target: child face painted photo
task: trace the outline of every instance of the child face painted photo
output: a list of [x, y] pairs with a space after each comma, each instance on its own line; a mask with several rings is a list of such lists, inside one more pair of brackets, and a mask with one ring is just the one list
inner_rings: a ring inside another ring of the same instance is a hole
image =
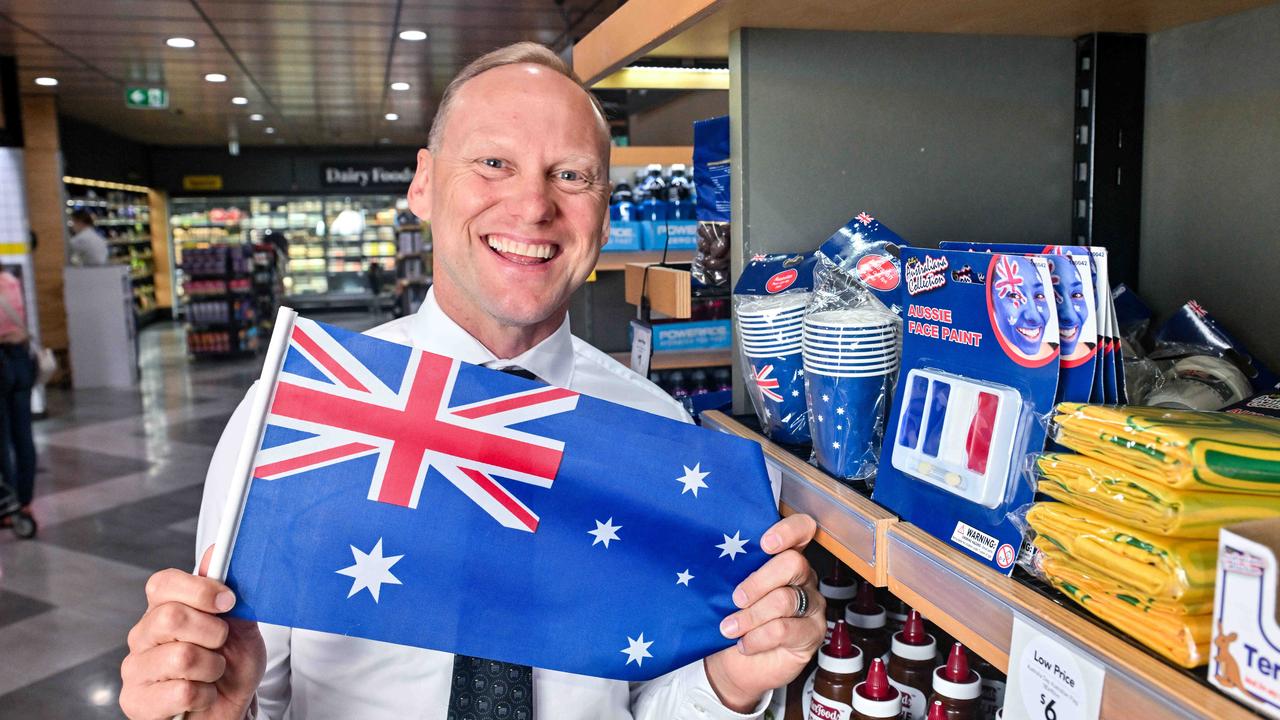
[[1027, 258], [1001, 255], [994, 259], [992, 269], [988, 276], [988, 290], [990, 297], [993, 324], [1004, 340], [1007, 347], [1027, 359], [1038, 358], [1046, 352], [1051, 352], [1046, 340], [1046, 330], [1051, 314], [1047, 290], [1034, 264]]

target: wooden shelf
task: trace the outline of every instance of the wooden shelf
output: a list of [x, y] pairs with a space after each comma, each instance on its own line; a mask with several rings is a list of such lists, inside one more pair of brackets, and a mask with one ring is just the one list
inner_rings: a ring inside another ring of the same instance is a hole
[[1202, 0], [1197, 2], [1082, 0], [918, 0], [904, 4], [872, 0], [848, 0], [836, 3], [823, 0], [629, 0], [573, 47], [574, 71], [591, 86], [642, 56], [726, 58], [732, 30], [745, 27], [818, 30], [1013, 35], [1073, 37], [1092, 32], [1150, 33], [1267, 5], [1272, 0]]
[[[657, 263], [662, 261], [662, 251], [639, 251], [637, 252], [602, 252], [595, 268], [595, 272], [623, 271], [629, 263]], [[692, 262], [693, 251], [686, 250], [682, 251], [674, 250], [667, 253], [667, 262], [678, 263]]]
[[[651, 359], [650, 370], [668, 370], [692, 368], [729, 366], [732, 362], [730, 350], [714, 350], [712, 351], [663, 352], [654, 353]], [[609, 353], [615, 360], [629, 367], [631, 359], [630, 352]]]
[[610, 165], [614, 167], [625, 166], [643, 166], [655, 163], [666, 165], [682, 163], [691, 168], [693, 151], [692, 146], [612, 146]]
[[1186, 671], [1167, 664], [1074, 607], [1063, 605], [1032, 587], [993, 571], [911, 524], [899, 521], [888, 511], [722, 413], [713, 411], [702, 414], [702, 425], [760, 442], [770, 474], [780, 474], [782, 513], [805, 512], [815, 517], [819, 526], [817, 541], [858, 573], [882, 585], [1002, 671], [1006, 671], [1014, 615], [1020, 615], [1077, 652], [1098, 662], [1106, 669], [1101, 718], [1208, 718], [1231, 720], [1258, 717]]

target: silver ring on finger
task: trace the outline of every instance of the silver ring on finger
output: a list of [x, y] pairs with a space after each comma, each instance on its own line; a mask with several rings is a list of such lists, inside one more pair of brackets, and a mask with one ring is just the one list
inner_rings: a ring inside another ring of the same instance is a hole
[[803, 587], [796, 585], [790, 585], [788, 586], [796, 592], [796, 607], [793, 613], [793, 617], [798, 618], [802, 618], [806, 616], [810, 605], [809, 598], [807, 592]]

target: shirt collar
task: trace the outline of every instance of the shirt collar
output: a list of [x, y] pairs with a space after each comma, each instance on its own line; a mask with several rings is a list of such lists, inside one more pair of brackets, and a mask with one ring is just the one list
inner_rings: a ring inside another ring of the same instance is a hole
[[501, 360], [445, 313], [436, 300], [433, 288], [429, 288], [427, 295], [414, 318], [411, 333], [414, 345], [423, 350], [450, 357], [469, 363], [499, 368], [518, 366], [531, 372], [549, 384], [560, 387], [569, 387], [573, 377], [574, 354], [568, 313], [557, 330], [541, 342], [515, 358]]

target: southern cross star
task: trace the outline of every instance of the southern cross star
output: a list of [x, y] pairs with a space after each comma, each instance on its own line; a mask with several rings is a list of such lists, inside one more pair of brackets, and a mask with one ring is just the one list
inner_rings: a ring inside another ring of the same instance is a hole
[[719, 557], [729, 556], [731, 560], [736, 559], [736, 554], [745, 554], [744, 546], [750, 539], [740, 539], [740, 531], [735, 531], [735, 535], [731, 538], [725, 533], [724, 538], [725, 542], [716, 546], [723, 551]]
[[676, 480], [684, 485], [681, 495], [691, 491], [696, 499], [699, 488], [708, 488], [707, 484], [703, 481], [710, 473], [700, 471], [700, 463], [696, 463], [693, 469], [682, 465], [684, 471], [684, 475]]

